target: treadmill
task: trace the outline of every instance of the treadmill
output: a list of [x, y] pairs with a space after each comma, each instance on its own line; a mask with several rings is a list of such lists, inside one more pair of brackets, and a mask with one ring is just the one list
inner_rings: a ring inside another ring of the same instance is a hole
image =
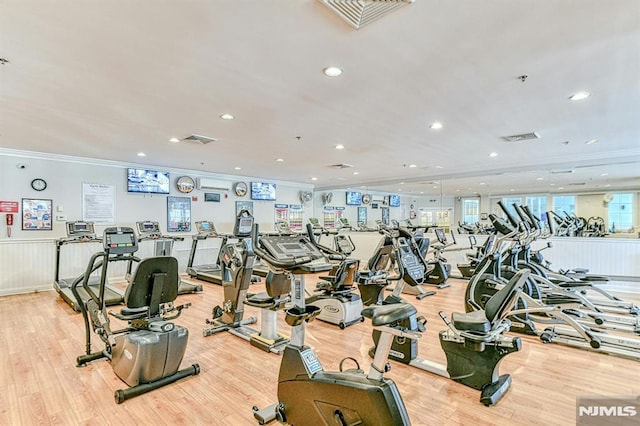
[[[154, 241], [154, 252], [153, 256], [157, 257], [162, 256], [172, 256], [173, 246], [175, 241], [183, 241], [185, 237], [179, 236], [175, 236], [165, 235], [161, 233], [158, 221], [138, 221], [136, 223], [138, 234], [138, 242], [147, 241]], [[184, 282], [186, 281], [179, 280], [178, 294], [185, 294], [202, 292], [202, 285]], [[128, 263], [127, 278], [131, 276], [132, 261]]]
[[[71, 288], [74, 281], [82, 277], [83, 274], [77, 277], [67, 278], [60, 278], [60, 264], [62, 248], [65, 244], [88, 243], [97, 242], [102, 244], [102, 238], [96, 237], [94, 223], [85, 221], [70, 221], [66, 223], [67, 238], [56, 239], [56, 262], [54, 284], [54, 288], [65, 302], [76, 312], [80, 312], [81, 308], [73, 294]], [[118, 305], [123, 303], [123, 293], [117, 289], [111, 287], [107, 283], [104, 296], [106, 306]], [[100, 285], [100, 276], [92, 276], [89, 280], [89, 285], [96, 288], [96, 293]], [[88, 300], [90, 297], [81, 285], [77, 287], [82, 300]]]
[[229, 236], [217, 233], [213, 222], [209, 221], [195, 221], [196, 234], [192, 236], [192, 244], [186, 271], [189, 276], [195, 278], [222, 286], [221, 269], [219, 262], [216, 256], [216, 263], [210, 264], [193, 265], [197, 248], [199, 242], [211, 238], [222, 238], [221, 247], [224, 246]]
[[[218, 234], [212, 221], [197, 221], [195, 224], [197, 233], [192, 236], [193, 240], [187, 267], [187, 272], [191, 277], [215, 284], [222, 285], [221, 269], [219, 260], [216, 256], [216, 264], [211, 264], [193, 265], [198, 244], [198, 242], [210, 238], [222, 238], [221, 247], [224, 246], [229, 238], [236, 238], [235, 235]], [[266, 277], [269, 271], [268, 267], [259, 263], [257, 258], [252, 275], [252, 282], [259, 282], [261, 277]]]

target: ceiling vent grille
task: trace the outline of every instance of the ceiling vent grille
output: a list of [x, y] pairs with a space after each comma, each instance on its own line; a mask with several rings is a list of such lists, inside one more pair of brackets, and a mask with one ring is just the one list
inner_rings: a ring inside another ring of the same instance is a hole
[[401, 7], [414, 2], [416, 0], [319, 0], [323, 3], [337, 14], [348, 23], [356, 29], [358, 29], [384, 16]]
[[341, 163], [332, 165], [328, 166], [331, 168], [337, 169], [341, 169], [352, 168], [353, 166], [353, 165], [345, 163]]
[[204, 145], [218, 140], [218, 139], [210, 137], [194, 134], [191, 135], [183, 139], [183, 141], [199, 144]]
[[574, 173], [574, 170], [568, 169], [570, 170], [555, 170], [551, 171], [551, 174], [570, 174]]
[[581, 186], [586, 185], [586, 182], [576, 182], [574, 183], [570, 183], [567, 185], [574, 186]]
[[504, 136], [502, 137], [505, 141], [510, 142], [517, 142], [527, 140], [535, 139], [539, 139], [540, 135], [536, 132], [532, 132], [530, 133], [520, 134], [516, 135]]

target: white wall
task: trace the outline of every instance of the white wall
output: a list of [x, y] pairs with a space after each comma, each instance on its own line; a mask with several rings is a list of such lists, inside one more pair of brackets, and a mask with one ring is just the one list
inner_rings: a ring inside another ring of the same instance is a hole
[[[82, 183], [116, 185], [116, 225], [135, 227], [135, 221], [146, 220], [158, 221], [163, 232], [167, 230], [167, 196], [128, 193], [126, 189], [126, 168], [137, 165], [88, 159], [32, 153], [18, 153], [0, 149], [0, 200], [20, 202], [22, 198], [53, 199], [53, 215], [65, 215], [68, 220], [82, 220]], [[54, 277], [55, 253], [55, 239], [66, 236], [65, 221], [53, 221], [53, 229], [49, 231], [22, 231], [22, 213], [15, 213], [11, 239], [7, 235], [4, 214], [0, 214], [0, 295], [51, 289]], [[313, 191], [313, 186], [254, 177], [221, 175], [206, 172], [173, 169], [160, 166], [141, 166], [147, 168], [170, 172], [171, 180], [170, 196], [190, 196], [198, 198], [191, 201], [191, 221], [212, 220], [219, 232], [232, 232], [234, 222], [236, 201], [250, 201], [250, 196], [238, 197], [231, 191], [205, 191], [221, 193], [221, 203], [204, 202], [204, 191], [195, 189], [191, 194], [182, 194], [176, 189], [175, 182], [179, 176], [206, 177], [233, 182], [242, 181], [246, 182], [267, 180], [277, 184], [277, 204], [300, 204], [299, 191]], [[102, 249], [98, 243], [65, 245], [61, 266], [61, 277], [75, 277], [83, 272], [91, 255]], [[254, 215], [262, 231], [273, 231], [275, 202], [253, 201]], [[221, 240], [213, 239], [199, 244], [195, 264], [213, 263]], [[178, 259], [181, 271], [185, 270], [191, 243], [191, 233], [177, 234], [186, 237], [183, 242], [176, 242], [173, 253]], [[48, 184], [46, 190], [39, 192], [32, 189], [30, 183], [35, 178], [44, 178]], [[142, 242], [138, 254], [141, 258], [151, 255], [153, 244], [149, 242]], [[304, 206], [304, 222], [312, 215], [313, 201]], [[123, 276], [121, 268], [115, 267], [108, 270], [111, 277]], [[107, 225], [96, 226], [96, 231], [100, 236]], [[26, 165], [25, 169], [17, 168], [18, 164]]]

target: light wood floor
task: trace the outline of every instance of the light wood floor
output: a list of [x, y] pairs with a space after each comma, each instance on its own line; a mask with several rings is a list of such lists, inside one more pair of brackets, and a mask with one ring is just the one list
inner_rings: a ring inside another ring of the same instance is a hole
[[[201, 374], [116, 405], [113, 399], [113, 392], [124, 387], [106, 361], [97, 361], [84, 368], [75, 367], [75, 358], [84, 350], [84, 335], [81, 315], [74, 313], [53, 291], [0, 298], [0, 425], [61, 424], [65, 425], [92, 424], [137, 425], [144, 424], [188, 424], [253, 425], [252, 406], [264, 406], [275, 401], [280, 357], [252, 347], [245, 341], [226, 333], [203, 338], [201, 331], [211, 308], [221, 301], [222, 287], [204, 283], [205, 293], [183, 296], [178, 300], [194, 304], [176, 322], [189, 328], [191, 336], [182, 367], [199, 362]], [[640, 394], [640, 364], [633, 361], [556, 345], [544, 345], [536, 338], [524, 338], [523, 351], [507, 356], [501, 365], [501, 372], [512, 374], [513, 387], [497, 406], [488, 408], [479, 403], [479, 392], [452, 381], [396, 362], [387, 376], [396, 382], [405, 402], [413, 424], [515, 425], [522, 424], [566, 425], [575, 424], [576, 398], [582, 396], [627, 396]], [[367, 352], [371, 344], [370, 323], [357, 324], [344, 330], [316, 320], [308, 326], [307, 342], [315, 348], [326, 370], [335, 370], [343, 357], [352, 356], [367, 368], [369, 361]], [[462, 310], [465, 281], [451, 279], [451, 287], [440, 291], [438, 295], [414, 302], [420, 312], [429, 319], [428, 330], [419, 344], [421, 357], [438, 362], [445, 362], [436, 333], [445, 327], [436, 312]], [[288, 332], [286, 324], [280, 319], [281, 330]]]

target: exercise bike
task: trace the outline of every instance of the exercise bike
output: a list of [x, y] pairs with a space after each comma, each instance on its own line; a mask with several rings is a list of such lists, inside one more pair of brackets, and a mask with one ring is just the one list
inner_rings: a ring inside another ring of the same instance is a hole
[[[254, 294], [248, 293], [252, 278], [252, 273], [256, 258], [251, 237], [254, 221], [253, 217], [248, 210], [241, 210], [237, 216], [234, 228], [234, 234], [239, 240], [235, 242], [227, 242], [221, 247], [219, 256], [224, 297], [223, 303], [215, 307], [212, 312], [212, 319], [205, 320], [208, 325], [202, 332], [205, 337], [224, 331], [249, 341], [251, 345], [265, 351], [280, 354], [288, 341], [288, 337], [277, 333], [277, 311], [283, 308], [290, 299], [289, 293], [291, 289], [290, 282], [278, 274], [268, 273], [265, 280], [266, 292]], [[261, 326], [259, 331], [248, 326], [257, 322], [256, 316], [244, 318], [244, 305], [261, 308]]]
[[[494, 295], [486, 304], [484, 310], [479, 310], [472, 313], [453, 313], [451, 321], [442, 310], [439, 314], [449, 329], [439, 332], [439, 340], [447, 358], [447, 366], [441, 365], [418, 357], [418, 348], [416, 340], [394, 339], [391, 349], [390, 359], [437, 374], [481, 391], [480, 401], [487, 406], [494, 405], [504, 396], [511, 384], [511, 378], [508, 374], [500, 375], [498, 369], [502, 358], [521, 349], [521, 339], [502, 335], [511, 327], [511, 322], [506, 317], [513, 307], [530, 272], [525, 270], [517, 273], [502, 290]], [[393, 293], [382, 302], [384, 306], [407, 303], [401, 298], [402, 288], [405, 283], [412, 286], [419, 285], [424, 279], [424, 266], [403, 237], [398, 237], [396, 248], [396, 256], [400, 274], [402, 278], [395, 287]], [[413, 314], [393, 325], [404, 330], [424, 332], [426, 320]], [[376, 356], [381, 347], [382, 338], [378, 330], [373, 331], [374, 346], [370, 351], [370, 356]]]
[[389, 370], [387, 359], [393, 338], [414, 339], [421, 337], [419, 332], [405, 330], [390, 325], [416, 314], [415, 308], [409, 304], [370, 307], [363, 310], [362, 315], [371, 319], [374, 327], [381, 335], [379, 349], [372, 363], [370, 371], [366, 374], [358, 368], [332, 372], [324, 371], [313, 350], [304, 343], [306, 322], [313, 320], [319, 313], [319, 308], [305, 305], [304, 294], [304, 275], [311, 272], [304, 266], [324, 256], [305, 236], [262, 237], [253, 249], [272, 269], [285, 276], [294, 283], [292, 307], [286, 310], [286, 323], [292, 326], [292, 337], [283, 354], [278, 380], [278, 402], [262, 409], [254, 408], [254, 416], [261, 425], [276, 419], [282, 423], [320, 425], [409, 425], [410, 421], [398, 389], [392, 380], [383, 377], [383, 373]]
[[[114, 373], [130, 388], [116, 391], [114, 395], [116, 403], [121, 403], [128, 399], [169, 384], [185, 377], [199, 374], [200, 370], [198, 363], [178, 371], [186, 349], [189, 330], [172, 322], [189, 304], [174, 306], [178, 291], [178, 263], [175, 257], [165, 256], [148, 258], [141, 260], [133, 255], [138, 249], [136, 235], [131, 227], [109, 227], [103, 232], [103, 251], [93, 255], [84, 274], [73, 282], [72, 291], [81, 309], [85, 324], [86, 353], [77, 357], [77, 366], [83, 366], [92, 361], [104, 358], [110, 360]], [[126, 305], [120, 312], [106, 311], [105, 294], [108, 263], [118, 261], [131, 261], [139, 264], [126, 290], [124, 301]], [[106, 345], [103, 350], [91, 352], [91, 327]], [[101, 268], [101, 277], [97, 295], [89, 281], [90, 274]], [[121, 330], [111, 331], [110, 316], [127, 322], [128, 326]], [[80, 284], [90, 297], [85, 303], [79, 290]]]

